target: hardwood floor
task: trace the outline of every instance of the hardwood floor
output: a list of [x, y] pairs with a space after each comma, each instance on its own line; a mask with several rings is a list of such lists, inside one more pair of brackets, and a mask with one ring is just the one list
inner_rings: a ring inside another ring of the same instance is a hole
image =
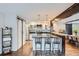
[[78, 48], [75, 46], [71, 44], [69, 44], [66, 40], [65, 49], [65, 55], [68, 56], [79, 56], [79, 48]]
[[25, 45], [24, 45], [22, 49], [19, 50], [17, 55], [22, 56], [31, 56], [32, 54], [32, 46], [31, 41], [27, 41]]
[[31, 41], [26, 41], [26, 44], [21, 48], [17, 51], [16, 52], [12, 52], [12, 54], [8, 54], [5, 56], [32, 56], [32, 46]]
[[[12, 54], [5, 55], [8, 56], [32, 56], [32, 43], [31, 45], [32, 42], [31, 41], [27, 41], [25, 45], [24, 44], [23, 48], [19, 49], [17, 52], [13, 52]], [[70, 44], [66, 41], [65, 48], [65, 55], [68, 56], [79, 56], [79, 48], [76, 47]]]

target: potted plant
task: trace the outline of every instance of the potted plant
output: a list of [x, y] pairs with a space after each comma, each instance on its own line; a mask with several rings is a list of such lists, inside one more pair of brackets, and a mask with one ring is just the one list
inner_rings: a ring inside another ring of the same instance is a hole
[[74, 30], [75, 35], [77, 35], [77, 30]]

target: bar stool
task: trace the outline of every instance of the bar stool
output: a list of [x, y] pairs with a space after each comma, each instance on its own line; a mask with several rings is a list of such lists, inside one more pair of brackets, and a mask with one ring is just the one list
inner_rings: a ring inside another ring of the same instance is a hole
[[45, 39], [44, 50], [44, 55], [46, 56], [50, 56], [51, 54], [51, 41], [50, 37], [48, 37]]
[[35, 56], [41, 56], [42, 54], [42, 38], [39, 38], [39, 37], [35, 39]]
[[53, 55], [58, 56], [60, 53], [60, 43], [57, 37], [53, 39], [55, 40], [54, 41], [52, 45], [53, 50], [52, 53]]

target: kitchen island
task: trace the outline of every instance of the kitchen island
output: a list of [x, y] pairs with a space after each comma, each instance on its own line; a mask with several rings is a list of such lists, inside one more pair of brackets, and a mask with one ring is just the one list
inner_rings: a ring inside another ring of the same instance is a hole
[[[38, 40], [39, 37], [42, 41], [41, 42], [42, 46], [41, 44], [42, 47], [41, 48], [42, 54], [40, 55], [46, 55], [44, 53], [45, 49], [45, 42], [47, 38], [51, 40], [51, 44], [50, 42], [51, 46], [51, 49], [50, 47], [51, 52], [51, 54], [54, 49], [52, 48], [57, 48], [55, 50], [59, 49], [60, 53], [59, 55], [65, 55], [65, 36], [58, 33], [47, 31], [40, 31], [36, 32], [30, 32], [30, 39], [32, 40], [33, 54], [34, 55], [35, 55], [35, 51], [37, 50], [41, 50], [39, 48], [40, 48], [39, 44], [38, 47], [37, 45], [38, 49], [36, 49], [36, 46], [35, 40]], [[57, 42], [58, 41], [59, 42], [59, 46], [58, 47], [53, 44], [55, 40], [55, 38]], [[48, 48], [50, 46], [46, 46]], [[53, 55], [52, 53], [51, 55]], [[53, 47], [53, 45], [54, 45], [54, 46]]]

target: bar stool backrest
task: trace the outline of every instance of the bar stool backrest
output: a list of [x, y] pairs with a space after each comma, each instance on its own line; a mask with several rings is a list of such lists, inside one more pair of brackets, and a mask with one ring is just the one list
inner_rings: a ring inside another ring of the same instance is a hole
[[46, 44], [47, 43], [51, 43], [51, 39], [49, 37], [45, 39]]
[[59, 38], [57, 37], [56, 36], [53, 43], [56, 44], [60, 44]]
[[42, 38], [36, 38], [35, 41], [35, 43], [42, 43]]

